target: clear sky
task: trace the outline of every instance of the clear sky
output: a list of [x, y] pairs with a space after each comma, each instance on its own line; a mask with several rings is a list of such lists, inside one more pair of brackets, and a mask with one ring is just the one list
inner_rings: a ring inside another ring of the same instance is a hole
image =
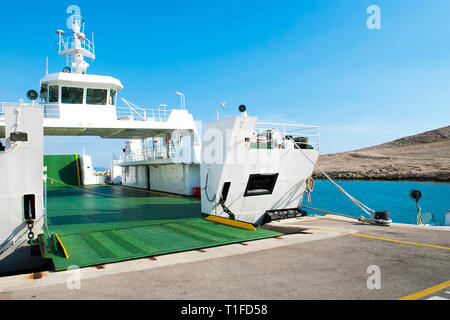
[[[39, 89], [39, 81], [45, 74], [45, 58], [49, 57], [49, 72], [60, 72], [64, 66], [65, 58], [57, 54], [57, 29], [66, 29], [67, 7], [73, 4], [79, 6], [86, 21], [86, 35], [95, 34], [96, 61], [90, 62], [88, 73], [114, 76], [120, 79], [126, 88], [118, 95], [142, 107], [154, 107], [160, 104], [179, 106], [178, 90], [186, 94], [186, 105], [196, 120], [215, 121], [217, 104], [227, 102], [227, 109], [221, 112], [222, 117], [236, 115], [238, 104], [246, 104], [249, 115], [255, 115], [264, 121], [314, 124], [321, 126], [321, 153], [332, 153], [360, 148], [448, 125], [450, 117], [450, 1], [446, 0], [358, 0], [258, 1], [254, 0], [200, 1], [128, 1], [12, 1], [2, 2], [0, 9], [0, 101], [15, 101], [24, 97], [28, 89]], [[122, 140], [103, 140], [99, 138], [46, 137], [44, 151], [48, 154], [81, 153], [83, 144], [87, 153], [92, 155], [95, 167], [108, 167], [112, 154], [121, 152]], [[371, 4], [380, 7], [381, 29], [369, 30], [365, 21], [372, 15], [365, 12]]]

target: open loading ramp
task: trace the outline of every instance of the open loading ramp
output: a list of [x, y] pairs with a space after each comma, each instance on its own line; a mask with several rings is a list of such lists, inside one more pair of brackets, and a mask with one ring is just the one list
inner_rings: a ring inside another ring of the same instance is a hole
[[44, 155], [44, 165], [47, 169], [46, 173], [48, 177], [48, 186], [53, 188], [54, 187], [65, 187], [68, 185], [73, 185], [77, 186], [82, 183], [81, 178], [81, 166], [80, 159], [79, 155]]
[[84, 267], [145, 257], [208, 247], [278, 236], [280, 233], [258, 228], [254, 231], [229, 226], [206, 220], [200, 213], [200, 200], [192, 198], [115, 186], [92, 186], [94, 187], [58, 188], [48, 190], [48, 233], [58, 235], [59, 245], [55, 247], [52, 239], [44, 234], [45, 245], [41, 246], [42, 256], [52, 260], [56, 271], [65, 270], [70, 266]]

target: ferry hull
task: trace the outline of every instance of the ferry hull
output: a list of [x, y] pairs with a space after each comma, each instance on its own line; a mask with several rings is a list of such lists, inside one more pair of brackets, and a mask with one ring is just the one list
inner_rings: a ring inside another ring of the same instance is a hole
[[[231, 218], [232, 213], [235, 219], [255, 224], [261, 224], [266, 211], [298, 208], [306, 188], [306, 180], [313, 173], [313, 167], [319, 156], [319, 151], [314, 149], [259, 148], [252, 148], [250, 142], [256, 123], [256, 117], [245, 116], [229, 118], [206, 124], [202, 150], [203, 161], [201, 167], [202, 203], [202, 213]], [[223, 146], [216, 141], [224, 141]]]

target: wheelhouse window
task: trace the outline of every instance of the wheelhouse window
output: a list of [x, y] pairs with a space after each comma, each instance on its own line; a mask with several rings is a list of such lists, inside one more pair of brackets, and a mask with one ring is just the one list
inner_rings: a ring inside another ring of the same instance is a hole
[[53, 86], [49, 86], [48, 93], [48, 101], [49, 103], [58, 102], [59, 98], [59, 90], [58, 86], [54, 85]]
[[82, 88], [68, 87], [62, 87], [62, 94], [61, 101], [62, 103], [73, 104], [82, 104], [83, 102], [83, 93], [84, 89]]
[[48, 102], [48, 85], [46, 84], [42, 84], [40, 90], [40, 96], [41, 102]]
[[115, 105], [116, 95], [116, 90], [111, 89], [110, 91], [110, 95], [109, 104], [111, 105]]
[[95, 105], [104, 105], [106, 104], [107, 96], [107, 90], [105, 89], [87, 89], [86, 103], [88, 104]]

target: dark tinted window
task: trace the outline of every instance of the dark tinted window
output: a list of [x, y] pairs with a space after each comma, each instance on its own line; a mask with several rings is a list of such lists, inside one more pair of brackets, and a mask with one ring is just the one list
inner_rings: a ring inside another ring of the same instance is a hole
[[277, 181], [278, 173], [274, 174], [251, 174], [249, 177], [246, 189], [244, 195], [244, 197], [250, 196], [254, 196], [272, 194], [276, 181]]
[[87, 89], [86, 103], [88, 104], [99, 105], [104, 105], [106, 104], [107, 94], [107, 90], [105, 89]]
[[49, 97], [48, 101], [51, 102], [58, 102], [58, 97], [59, 95], [58, 90], [58, 86], [49, 86]]
[[83, 102], [83, 89], [81, 88], [67, 87], [62, 87], [62, 96], [61, 101], [62, 103], [75, 104], [82, 104]]
[[115, 105], [116, 93], [116, 91], [112, 89], [110, 91], [110, 100], [109, 104], [111, 105]]

